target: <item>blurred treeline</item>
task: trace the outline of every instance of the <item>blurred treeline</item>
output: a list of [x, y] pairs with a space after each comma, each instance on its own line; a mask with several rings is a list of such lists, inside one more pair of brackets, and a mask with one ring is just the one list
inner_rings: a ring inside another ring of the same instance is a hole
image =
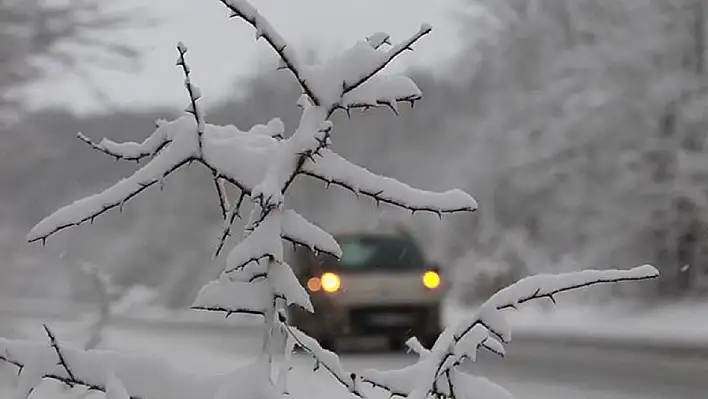
[[[654, 297], [684, 295], [700, 291], [708, 273], [708, 220], [706, 216], [708, 161], [705, 152], [708, 97], [706, 91], [705, 51], [707, 6], [701, 0], [473, 0], [469, 5], [485, 11], [464, 16], [460, 31], [469, 44], [446, 69], [449, 77], [439, 78], [419, 69], [409, 72], [425, 94], [413, 111], [404, 106], [398, 118], [385, 109], [335, 116], [334, 149], [371, 170], [425, 189], [438, 190], [459, 187], [475, 195], [482, 207], [477, 214], [448, 216], [441, 222], [434, 216], [408, 215], [389, 207], [375, 208], [372, 201], [302, 179], [289, 204], [321, 226], [333, 230], [375, 228], [383, 221], [404, 221], [427, 247], [432, 259], [452, 269], [470, 301], [526, 274], [584, 268], [624, 268], [649, 261], [661, 269], [664, 277], [648, 293]], [[122, 215], [112, 212], [89, 227], [81, 226], [50, 239], [46, 247], [24, 245], [24, 235], [30, 227], [59, 206], [102, 189], [135, 170], [136, 164], [118, 163], [75, 139], [78, 130], [93, 138], [140, 141], [152, 131], [154, 119], [175, 117], [179, 110], [159, 109], [78, 117], [63, 109], [47, 109], [27, 114], [1, 132], [0, 218], [1, 290], [71, 293], [80, 297], [82, 284], [59, 286], [57, 280], [82, 259], [104, 266], [119, 284], [145, 283], [159, 288], [164, 304], [186, 306], [203, 282], [213, 278], [222, 259], [211, 259], [221, 223], [214, 190], [207, 171], [195, 165], [170, 177], [162, 190], [152, 189], [127, 205]], [[294, 103], [300, 93], [291, 76], [272, 67], [234, 85], [239, 99], [207, 109], [210, 123], [238, 125], [242, 130], [278, 115], [292, 131], [300, 111]]]

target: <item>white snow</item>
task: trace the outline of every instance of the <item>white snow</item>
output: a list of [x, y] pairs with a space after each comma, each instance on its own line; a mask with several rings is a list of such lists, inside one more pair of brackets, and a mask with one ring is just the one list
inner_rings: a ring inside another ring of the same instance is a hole
[[[73, 375], [83, 382], [100, 387], [106, 387], [107, 380], [111, 375], [115, 375], [132, 396], [159, 399], [191, 399], [210, 395], [216, 387], [214, 377], [206, 378], [179, 371], [168, 364], [156, 358], [102, 350], [82, 351], [62, 346], [62, 353]], [[27, 372], [33, 377], [36, 370], [41, 370], [61, 378], [70, 379], [69, 375], [65, 369], [58, 365], [55, 351], [47, 342], [27, 341], [10, 341], [0, 337], [0, 351], [12, 361], [33, 365]]]
[[192, 306], [193, 309], [209, 310], [210, 309], [222, 311], [228, 314], [232, 313], [236, 314], [241, 313], [254, 313], [265, 314], [267, 308], [269, 308], [271, 301], [269, 289], [266, 283], [262, 281], [252, 282], [232, 281], [226, 278], [222, 278], [208, 283], [200, 290]]
[[[504, 312], [514, 332], [518, 336], [552, 339], [571, 339], [614, 342], [621, 342], [631, 346], [633, 342], [642, 345], [654, 345], [668, 347], [695, 347], [708, 346], [708, 318], [696, 316], [708, 313], [708, 303], [690, 301], [660, 305], [641, 305], [633, 301], [615, 299], [611, 304], [577, 304], [561, 301], [550, 308], [542, 308], [531, 304], [520, 307], [518, 311], [512, 310]], [[474, 311], [449, 302], [445, 307], [443, 319], [447, 325], [455, 324]]]
[[455, 329], [458, 337], [479, 322], [483, 322], [487, 328], [505, 342], [509, 342], [511, 338], [511, 328], [504, 314], [500, 310], [517, 307], [528, 300], [548, 298], [552, 299], [555, 294], [574, 289], [600, 283], [610, 283], [615, 281], [648, 279], [658, 277], [658, 271], [653, 266], [643, 265], [627, 270], [586, 270], [578, 272], [553, 275], [541, 274], [527, 277], [499, 291], [481, 305], [476, 314], [463, 318]]
[[331, 184], [339, 185], [348, 189], [357, 194], [363, 194], [378, 199], [383, 202], [399, 206], [416, 211], [427, 211], [441, 213], [460, 211], [472, 211], [477, 209], [477, 202], [468, 194], [460, 190], [455, 189], [440, 193], [417, 189], [391, 178], [378, 175], [350, 162], [334, 152], [327, 150], [323, 150], [315, 162], [309, 161], [304, 165], [303, 169], [307, 174]]
[[328, 253], [338, 258], [341, 257], [342, 251], [339, 245], [336, 241], [329, 233], [307, 220], [292, 209], [284, 210], [282, 218], [282, 237], [305, 246], [312, 251]]
[[130, 396], [123, 384], [113, 372], [109, 372], [109, 376], [107, 378], [105, 399], [130, 399]]
[[274, 294], [284, 297], [286, 301], [286, 305], [297, 305], [313, 313], [314, 311], [309, 295], [297, 279], [290, 265], [284, 262], [273, 264], [268, 273], [268, 278], [273, 286]]
[[282, 262], [283, 258], [283, 251], [281, 239], [282, 224], [280, 212], [273, 212], [266, 217], [257, 227], [238, 244], [234, 248], [228, 255], [225, 273], [229, 273], [240, 270], [250, 263], [257, 262], [266, 257], [272, 257], [275, 262]]
[[328, 350], [322, 348], [316, 340], [295, 327], [287, 327], [288, 334], [291, 334], [297, 345], [304, 349], [315, 358], [316, 365], [315, 369], [322, 367], [326, 368], [335, 378], [351, 392], [359, 392], [361, 388], [360, 384], [360, 380], [349, 373], [342, 367], [338, 355]]

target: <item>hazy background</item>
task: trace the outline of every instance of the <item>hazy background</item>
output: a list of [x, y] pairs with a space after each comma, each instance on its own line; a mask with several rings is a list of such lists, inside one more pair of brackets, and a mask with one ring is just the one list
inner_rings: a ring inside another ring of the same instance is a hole
[[[413, 111], [403, 105], [400, 118], [383, 109], [335, 117], [334, 149], [360, 165], [425, 189], [438, 190], [459, 187], [476, 196], [482, 207], [476, 214], [444, 217], [405, 214], [391, 207], [375, 208], [372, 202], [303, 178], [288, 203], [327, 230], [373, 229], [390, 222], [405, 223], [425, 246], [431, 258], [457, 277], [456, 295], [471, 303], [525, 274], [587, 268], [625, 268], [649, 261], [662, 270], [660, 282], [632, 285], [611, 294], [664, 300], [705, 295], [708, 277], [706, 114], [705, 28], [706, 12], [702, 1], [572, 0], [470, 0], [431, 2], [404, 0], [342, 2], [258, 0], [254, 2], [291, 43], [315, 62], [377, 31], [388, 31], [396, 42], [428, 21], [435, 31], [391, 67], [397, 71], [407, 69], [425, 95]], [[154, 119], [177, 117], [187, 102], [173, 47], [179, 39], [187, 43], [195, 81], [204, 91], [209, 123], [236, 125], [244, 129], [279, 115], [290, 132], [296, 124], [298, 88], [288, 72], [275, 72], [275, 57], [242, 21], [230, 20], [218, 1], [126, 1], [118, 8], [99, 1], [0, 0], [0, 137], [0, 297], [88, 299], [92, 288], [77, 268], [82, 261], [99, 265], [122, 287], [143, 283], [159, 291], [158, 303], [173, 307], [189, 305], [200, 286], [218, 273], [222, 258], [211, 260], [221, 222], [213, 187], [197, 164], [171, 176], [162, 191], [152, 188], [127, 205], [122, 215], [113, 211], [95, 222], [51, 237], [46, 246], [25, 243], [25, 234], [37, 222], [61, 206], [107, 187], [136, 168], [136, 163], [118, 163], [74, 138], [79, 131], [97, 140], [141, 141], [152, 132]]]

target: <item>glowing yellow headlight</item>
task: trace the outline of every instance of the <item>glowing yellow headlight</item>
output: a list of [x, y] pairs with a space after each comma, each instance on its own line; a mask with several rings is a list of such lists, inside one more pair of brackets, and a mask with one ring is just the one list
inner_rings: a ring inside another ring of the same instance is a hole
[[427, 288], [432, 289], [436, 288], [440, 285], [441, 281], [439, 274], [434, 271], [427, 271], [423, 274], [422, 279], [423, 285]]
[[340, 279], [335, 273], [327, 272], [322, 275], [320, 279], [321, 285], [324, 291], [331, 293], [338, 291], [340, 289], [341, 283]]

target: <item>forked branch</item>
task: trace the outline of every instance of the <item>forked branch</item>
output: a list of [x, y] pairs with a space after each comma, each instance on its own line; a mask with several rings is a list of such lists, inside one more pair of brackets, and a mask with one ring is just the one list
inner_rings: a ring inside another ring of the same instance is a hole
[[394, 58], [406, 50], [413, 51], [412, 45], [424, 36], [428, 34], [432, 31], [432, 27], [427, 24], [422, 24], [418, 31], [407, 39], [400, 43], [395, 45], [386, 52], [384, 57], [374, 67], [367, 71], [359, 77], [349, 82], [343, 82], [343, 95], [357, 88], [363, 84], [386, 67]]

